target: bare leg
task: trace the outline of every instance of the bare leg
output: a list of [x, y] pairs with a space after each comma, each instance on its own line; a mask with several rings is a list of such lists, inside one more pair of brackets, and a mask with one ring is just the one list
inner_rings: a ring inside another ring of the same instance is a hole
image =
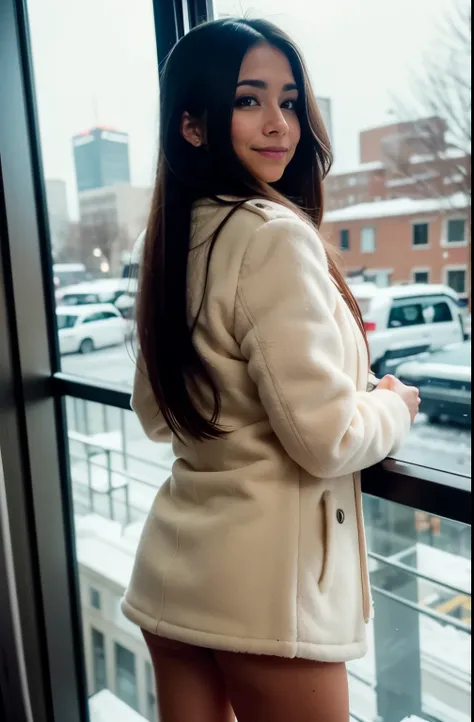
[[227, 695], [223, 676], [212, 651], [178, 642], [174, 642], [143, 631], [144, 637], [150, 652], [156, 679], [159, 713], [160, 722], [234, 722], [234, 716]]
[[239, 722], [349, 722], [348, 685], [345, 664], [315, 662], [298, 659], [284, 659], [275, 657], [219, 652], [215, 652], [215, 657], [225, 677], [228, 694]]

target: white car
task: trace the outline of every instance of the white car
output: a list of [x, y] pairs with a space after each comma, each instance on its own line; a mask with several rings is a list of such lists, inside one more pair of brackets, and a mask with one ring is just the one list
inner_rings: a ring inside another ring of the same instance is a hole
[[76, 306], [81, 305], [110, 303], [115, 305], [118, 299], [125, 294], [136, 294], [137, 282], [136, 278], [109, 278], [90, 281], [58, 289], [55, 294], [56, 298], [56, 303], [61, 306]]
[[95, 304], [97, 305], [61, 306], [56, 309], [60, 354], [79, 352], [85, 354], [100, 348], [123, 344], [126, 336], [127, 323], [119, 311], [111, 304]]
[[351, 288], [359, 304], [362, 313], [370, 347], [372, 368], [379, 376], [392, 371], [404, 360], [427, 351], [434, 351], [450, 344], [462, 342], [466, 336], [463, 319], [464, 318], [457, 294], [446, 285], [424, 284], [397, 285], [386, 288], [378, 288], [370, 284], [354, 284]]

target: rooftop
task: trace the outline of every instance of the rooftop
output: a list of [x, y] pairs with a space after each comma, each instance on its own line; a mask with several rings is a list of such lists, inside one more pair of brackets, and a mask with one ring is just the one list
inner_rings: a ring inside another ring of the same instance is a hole
[[438, 211], [463, 210], [469, 206], [465, 194], [459, 193], [450, 197], [442, 198], [413, 199], [409, 198], [401, 198], [360, 204], [327, 212], [324, 218], [324, 223], [336, 223], [355, 220], [374, 219], [430, 213]]

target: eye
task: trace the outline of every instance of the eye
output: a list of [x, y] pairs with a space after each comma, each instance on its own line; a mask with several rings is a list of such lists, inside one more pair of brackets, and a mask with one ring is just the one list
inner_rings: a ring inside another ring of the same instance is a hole
[[292, 111], [296, 111], [298, 102], [297, 99], [288, 99], [282, 103], [282, 108]]
[[255, 97], [249, 96], [241, 96], [241, 97], [235, 99], [235, 107], [238, 108], [243, 108], [252, 107], [259, 104]]

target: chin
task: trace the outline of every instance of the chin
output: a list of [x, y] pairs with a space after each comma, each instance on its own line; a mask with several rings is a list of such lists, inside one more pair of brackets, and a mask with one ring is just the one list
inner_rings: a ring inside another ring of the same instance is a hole
[[282, 177], [285, 171], [285, 168], [279, 169], [281, 170], [275, 169], [272, 171], [266, 170], [266, 172], [256, 172], [255, 174], [258, 179], [266, 184], [270, 184], [278, 182]]

